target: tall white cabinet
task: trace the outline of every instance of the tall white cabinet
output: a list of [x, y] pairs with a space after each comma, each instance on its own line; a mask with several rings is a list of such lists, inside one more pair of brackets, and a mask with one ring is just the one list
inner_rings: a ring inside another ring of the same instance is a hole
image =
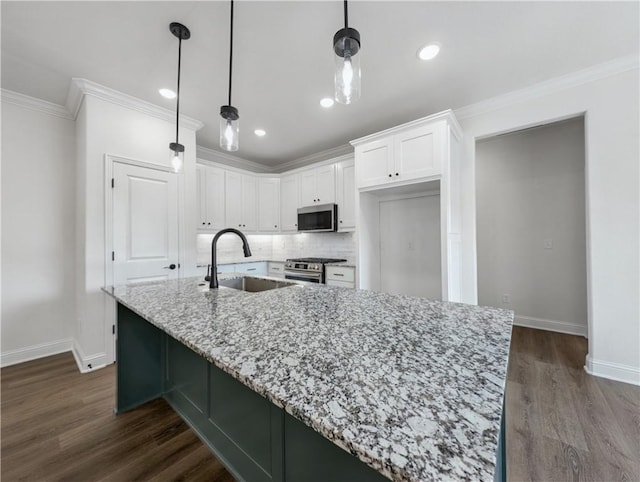
[[298, 173], [284, 176], [280, 180], [280, 188], [281, 186], [280, 196], [281, 202], [280, 201], [281, 232], [297, 232], [297, 210], [300, 205], [300, 182]]
[[198, 211], [198, 222], [197, 226], [198, 230], [219, 230], [225, 228], [225, 173], [223, 169], [213, 167], [198, 165], [196, 168], [196, 195]]
[[[355, 152], [355, 180], [357, 192], [356, 206], [356, 221], [359, 229], [358, 244], [359, 286], [365, 289], [381, 290], [381, 234], [387, 227], [380, 224], [381, 203], [423, 195], [439, 194], [440, 200], [439, 224], [432, 227], [440, 230], [440, 272], [443, 300], [461, 301], [461, 225], [460, 146], [462, 131], [452, 112], [448, 110], [353, 141]], [[406, 249], [409, 259], [415, 249], [411, 242], [407, 242]], [[415, 215], [415, 223], [423, 222], [419, 213]]]
[[336, 163], [336, 201], [338, 205], [338, 231], [351, 231], [355, 230], [356, 222], [356, 216], [355, 207], [356, 201], [355, 178], [355, 163], [353, 158], [351, 158]]
[[278, 232], [280, 223], [280, 214], [279, 210], [280, 202], [280, 179], [276, 178], [258, 178], [258, 230], [261, 232]]

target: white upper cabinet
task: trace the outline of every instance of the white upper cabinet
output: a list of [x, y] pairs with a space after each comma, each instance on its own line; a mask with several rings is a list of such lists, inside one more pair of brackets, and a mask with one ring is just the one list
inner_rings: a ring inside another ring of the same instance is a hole
[[225, 174], [224, 170], [219, 168], [200, 165], [196, 167], [196, 191], [198, 210], [198, 222], [197, 226], [199, 230], [219, 230], [225, 227]]
[[280, 215], [280, 180], [277, 178], [260, 178], [258, 181], [258, 230], [261, 232], [278, 232], [280, 223], [279, 221]]
[[337, 189], [338, 219], [338, 231], [351, 231], [355, 229], [356, 222], [355, 209], [355, 197], [356, 193], [355, 182], [355, 164], [353, 159], [350, 159], [336, 163]]
[[300, 205], [300, 178], [298, 174], [283, 176], [280, 180], [280, 185], [281, 189], [280, 193], [281, 219], [281, 232], [297, 232], [297, 210]]
[[352, 142], [355, 146], [355, 151], [357, 178], [357, 187], [361, 189], [389, 184], [407, 184], [417, 180], [435, 179], [442, 174], [443, 157], [445, 156], [447, 124], [446, 120], [438, 120], [392, 132], [386, 135], [383, 133]]
[[301, 207], [319, 204], [335, 203], [336, 196], [335, 191], [335, 165], [331, 164], [306, 171], [300, 173], [300, 203]]
[[394, 168], [393, 147], [393, 140], [392, 137], [370, 142], [366, 144], [356, 146], [355, 151], [355, 156], [358, 161], [358, 187], [376, 186], [391, 181], [395, 167]]
[[225, 201], [226, 222], [227, 226], [239, 229], [245, 231], [257, 231], [257, 179], [253, 176], [245, 175], [230, 171], [225, 171]]

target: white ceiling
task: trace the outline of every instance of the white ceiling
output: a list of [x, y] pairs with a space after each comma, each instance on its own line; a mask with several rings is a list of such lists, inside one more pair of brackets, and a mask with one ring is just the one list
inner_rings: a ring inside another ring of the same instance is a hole
[[[319, 99], [333, 94], [332, 36], [343, 24], [341, 1], [256, 2], [238, 1], [235, 8], [235, 27], [233, 104], [240, 110], [240, 149], [235, 155], [270, 167], [347, 143], [352, 139], [448, 108], [456, 108], [615, 58], [638, 53], [640, 2], [388, 2], [353, 1], [349, 3], [349, 24], [361, 32], [362, 98], [355, 104], [322, 109]], [[204, 147], [218, 149], [219, 107], [227, 101], [229, 2], [1, 2], [3, 88], [64, 105], [71, 77], [82, 77], [173, 110], [176, 103], [159, 97], [159, 87], [176, 87], [177, 41], [167, 28], [172, 20], [189, 26], [193, 37], [184, 43], [181, 112], [204, 122], [205, 126], [197, 135], [197, 143]], [[432, 40], [443, 45], [439, 56], [431, 62], [418, 61], [416, 49]], [[265, 138], [257, 138], [252, 131], [259, 126], [267, 131]]]

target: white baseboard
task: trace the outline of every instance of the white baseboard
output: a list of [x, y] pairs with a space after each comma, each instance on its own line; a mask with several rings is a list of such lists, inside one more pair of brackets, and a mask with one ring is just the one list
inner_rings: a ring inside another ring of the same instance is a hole
[[9, 366], [65, 352], [72, 350], [73, 343], [73, 339], [64, 339], [54, 341], [3, 352], [0, 356], [0, 366], [3, 367]]
[[640, 367], [637, 367], [599, 360], [595, 360], [588, 354], [586, 358], [585, 371], [592, 375], [640, 386]]
[[80, 373], [87, 373], [102, 368], [106, 366], [106, 353], [100, 353], [89, 356], [85, 356], [79, 344], [74, 340], [72, 348], [72, 352]]
[[519, 316], [515, 316], [514, 325], [563, 333], [582, 336], [586, 338], [588, 337], [588, 326], [575, 323], [551, 320], [529, 317]]

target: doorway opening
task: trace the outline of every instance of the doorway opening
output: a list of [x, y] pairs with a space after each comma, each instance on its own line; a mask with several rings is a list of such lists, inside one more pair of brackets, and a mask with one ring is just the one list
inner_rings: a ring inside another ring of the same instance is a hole
[[584, 116], [482, 139], [476, 142], [476, 204], [478, 283], [478, 304], [514, 310], [515, 314], [514, 324], [588, 337], [587, 266], [586, 262], [585, 149]]

